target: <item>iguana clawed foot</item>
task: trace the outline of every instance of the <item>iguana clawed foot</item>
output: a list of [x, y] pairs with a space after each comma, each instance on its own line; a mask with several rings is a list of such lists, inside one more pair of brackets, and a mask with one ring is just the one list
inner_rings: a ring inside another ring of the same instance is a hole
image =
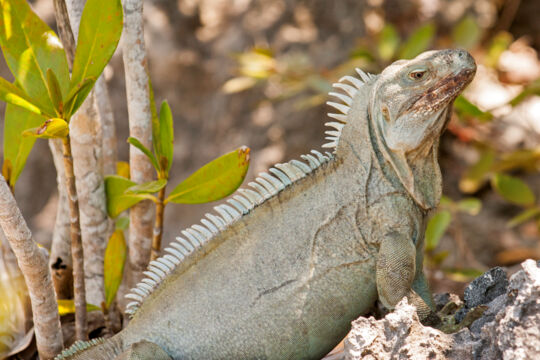
[[480, 305], [470, 310], [465, 316], [461, 322], [457, 322], [455, 315], [464, 305], [463, 304], [459, 304], [453, 301], [449, 301], [440, 311], [436, 313], [440, 320], [440, 324], [434, 327], [443, 332], [448, 334], [455, 333], [466, 327], [469, 327], [473, 322], [482, 317], [483, 314], [488, 307], [485, 305]]

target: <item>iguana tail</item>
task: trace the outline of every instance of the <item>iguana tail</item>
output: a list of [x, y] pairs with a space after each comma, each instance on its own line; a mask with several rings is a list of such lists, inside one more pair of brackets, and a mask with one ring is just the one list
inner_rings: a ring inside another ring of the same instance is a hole
[[62, 353], [56, 356], [54, 360], [113, 360], [120, 354], [123, 352], [122, 340], [117, 336], [110, 338], [100, 338], [87, 341], [77, 341], [70, 347], [62, 351]]

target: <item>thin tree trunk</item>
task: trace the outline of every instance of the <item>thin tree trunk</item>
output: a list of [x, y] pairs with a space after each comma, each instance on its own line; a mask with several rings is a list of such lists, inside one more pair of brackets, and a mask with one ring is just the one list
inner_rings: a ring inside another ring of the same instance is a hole
[[103, 73], [98, 79], [95, 86], [95, 94], [97, 107], [99, 114], [99, 119], [101, 120], [102, 136], [103, 162], [103, 172], [105, 175], [116, 174], [117, 150], [117, 140], [115, 123], [113, 110], [111, 104], [106, 82]]
[[159, 191], [158, 196], [158, 201], [156, 205], [156, 210], [154, 227], [152, 243], [151, 260], [156, 260], [160, 256], [161, 244], [163, 229], [163, 223], [165, 206], [164, 202], [165, 196], [165, 187]]
[[72, 152], [74, 159], [74, 171], [79, 202], [80, 219], [85, 259], [85, 268], [86, 301], [99, 306], [105, 300], [104, 291], [104, 255], [111, 226], [109, 220], [106, 209], [106, 202], [103, 173], [101, 138], [101, 128], [94, 102], [94, 98], [91, 93], [70, 121], [70, 135]]
[[[124, 13], [123, 52], [128, 107], [130, 136], [134, 137], [141, 141], [146, 147], [151, 148], [152, 135], [151, 122], [151, 114], [148, 75], [147, 62], [143, 29], [142, 0], [127, 0], [123, 1]], [[152, 235], [153, 205], [148, 199], [139, 203], [130, 209], [129, 246], [130, 275], [129, 279], [132, 286], [139, 281], [149, 261]], [[130, 178], [139, 184], [153, 179], [153, 169], [151, 163], [145, 155], [133, 146], [130, 146]]]
[[79, 218], [79, 210], [76, 186], [70, 140], [69, 136], [63, 139], [63, 144], [64, 164], [70, 209], [70, 223], [71, 246], [73, 266], [74, 292], [75, 314], [75, 335], [77, 340], [87, 340], [87, 326], [86, 299], [84, 268], [84, 257]]
[[70, 25], [66, 4], [66, 0], [54, 0], [55, 16], [60, 37], [62, 41], [64, 49], [65, 50], [68, 62], [71, 68], [74, 60], [75, 48], [75, 41], [74, 34]]
[[[75, 336], [77, 340], [86, 340], [88, 337], [88, 328], [86, 308], [86, 296], [84, 266], [84, 256], [80, 224], [79, 204], [78, 200], [71, 148], [70, 134], [66, 138], [62, 139], [65, 176], [69, 203], [71, 248], [73, 267], [73, 273], [75, 313]], [[70, 25], [66, 5], [64, 0], [54, 0], [55, 16], [60, 30], [60, 36], [65, 49], [69, 53], [67, 56], [70, 66], [73, 64], [75, 45], [73, 34]]]
[[58, 299], [69, 299], [73, 298], [73, 287], [72, 264], [70, 233], [69, 201], [66, 186], [63, 158], [62, 143], [61, 139], [50, 139], [49, 144], [57, 173], [58, 195], [58, 205], [53, 233], [49, 263], [52, 273], [53, 282], [56, 293]]
[[29, 229], [4, 178], [0, 175], [0, 224], [16, 256], [27, 285], [31, 300], [34, 319], [35, 332], [38, 351], [41, 359], [51, 359], [63, 349], [63, 342], [57, 303], [46, 258], [33, 240]]
[[[99, 97], [104, 105], [108, 102], [105, 84], [101, 76], [94, 89], [74, 116], [70, 123], [70, 135], [73, 155], [75, 159], [74, 169], [78, 192], [81, 221], [81, 228], [84, 250], [86, 255], [85, 268], [86, 292], [88, 302], [99, 306], [104, 300], [104, 254], [108, 239], [112, 230], [112, 225], [108, 217], [106, 209], [106, 201], [103, 174], [103, 129], [99, 111], [96, 102]], [[81, 0], [68, 0], [66, 3], [74, 38], [77, 38], [80, 21], [85, 2]], [[108, 131], [112, 125], [114, 138], [114, 124], [109, 124], [114, 119], [108, 114]], [[111, 113], [110, 104], [108, 108], [102, 110], [104, 114]], [[102, 92], [99, 96], [95, 95], [98, 91]]]

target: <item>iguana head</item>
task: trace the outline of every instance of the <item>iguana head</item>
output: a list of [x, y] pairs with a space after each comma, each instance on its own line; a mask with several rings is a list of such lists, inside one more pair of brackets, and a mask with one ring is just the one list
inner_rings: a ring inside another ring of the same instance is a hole
[[378, 145], [385, 159], [390, 162], [404, 186], [419, 205], [426, 210], [437, 206], [441, 193], [441, 178], [437, 157], [439, 139], [449, 120], [453, 101], [471, 81], [476, 71], [476, 64], [470, 54], [463, 50], [426, 51], [412, 60], [399, 60], [387, 67], [376, 80], [371, 88], [368, 109], [371, 125], [376, 136]]

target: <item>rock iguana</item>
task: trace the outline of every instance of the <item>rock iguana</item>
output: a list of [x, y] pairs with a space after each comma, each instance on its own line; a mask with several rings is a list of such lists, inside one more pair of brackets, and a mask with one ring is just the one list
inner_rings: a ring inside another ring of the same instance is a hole
[[276, 165], [249, 184], [252, 189], [241, 189], [225, 203], [214, 208], [219, 215], [209, 214], [198, 224], [187, 229], [165, 249], [166, 255], [150, 263], [146, 276], [127, 297], [133, 300], [126, 308], [133, 318], [126, 328], [111, 338], [76, 344], [61, 354], [58, 359], [182, 359], [319, 359], [331, 350], [349, 331], [351, 321], [368, 311], [378, 298], [390, 310], [405, 296], [416, 306], [420, 317], [427, 317], [433, 304], [426, 280], [422, 273], [423, 241], [427, 212], [438, 205], [441, 193], [441, 176], [437, 158], [439, 139], [450, 118], [453, 101], [473, 78], [476, 68], [473, 58], [464, 50], [427, 51], [413, 59], [394, 62], [377, 76], [358, 71], [359, 77], [346, 76], [333, 86], [342, 92], [331, 92], [340, 102], [327, 102], [339, 112], [331, 113], [326, 147], [333, 149], [333, 154], [314, 151], [298, 160]]

